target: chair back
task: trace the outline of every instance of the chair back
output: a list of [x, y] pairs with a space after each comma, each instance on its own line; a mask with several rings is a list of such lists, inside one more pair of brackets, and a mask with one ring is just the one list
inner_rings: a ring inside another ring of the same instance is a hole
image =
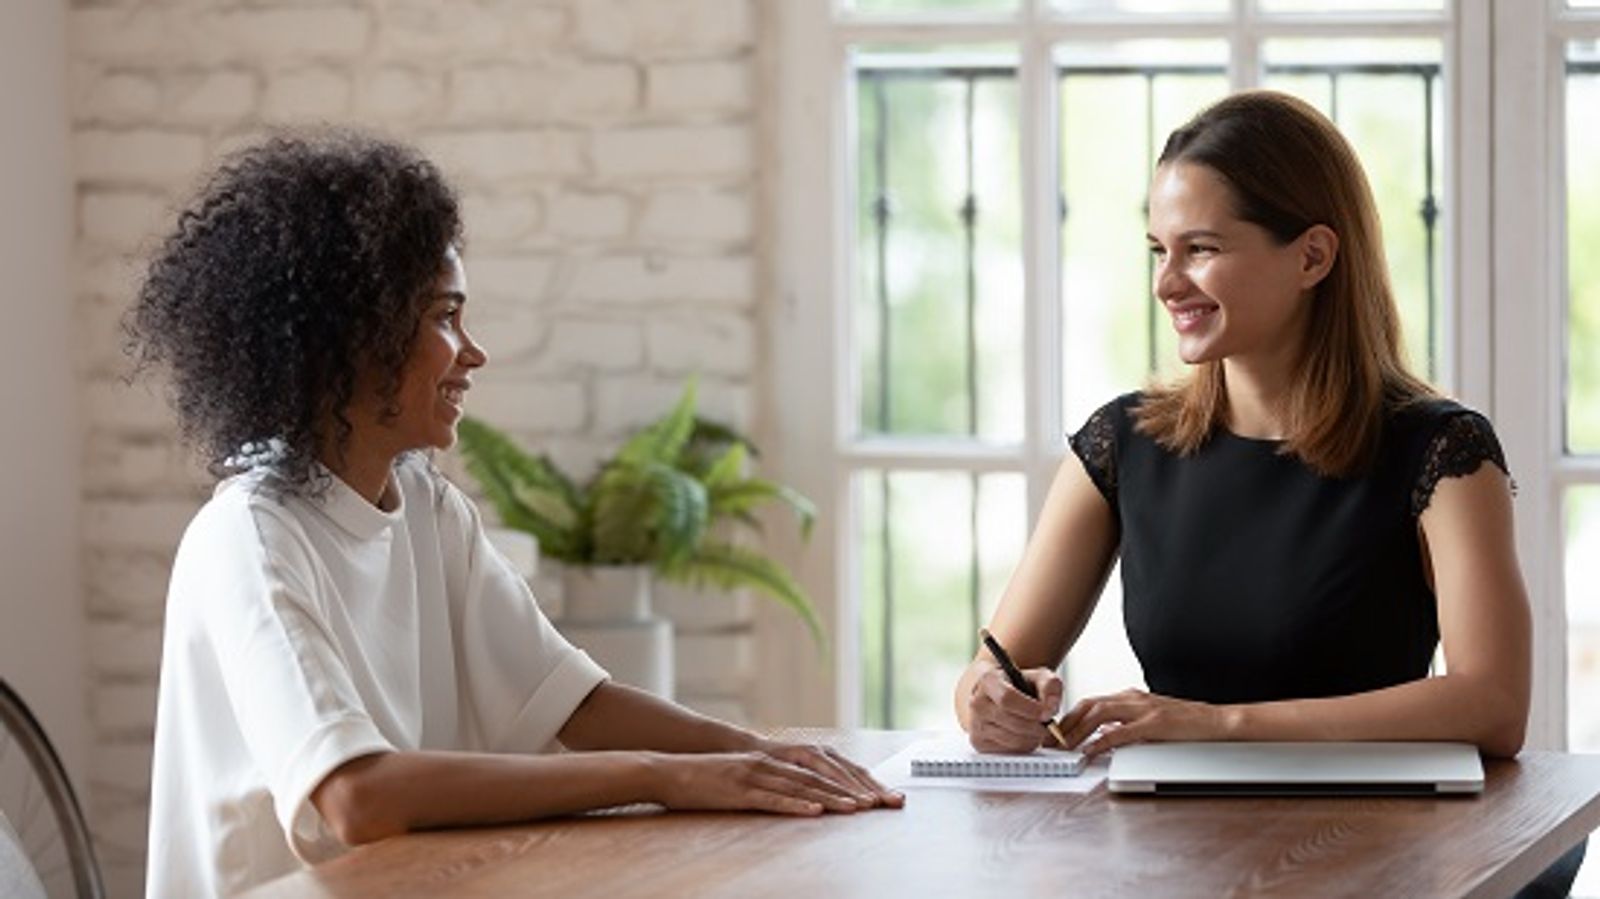
[[[50, 897], [75, 896], [79, 899], [104, 899], [105, 890], [85, 819], [75, 793], [53, 746], [29, 707], [4, 679], [0, 679], [0, 823], [0, 845], [0, 856], [0, 888], [12, 886], [6, 880], [8, 863], [17, 870], [16, 889], [24, 896], [31, 895], [30, 881]], [[15, 860], [20, 859], [32, 870], [23, 872]]]
[[21, 840], [9, 823], [4, 811], [0, 809], [0, 896], [4, 899], [49, 899], [47, 894], [21, 844]]

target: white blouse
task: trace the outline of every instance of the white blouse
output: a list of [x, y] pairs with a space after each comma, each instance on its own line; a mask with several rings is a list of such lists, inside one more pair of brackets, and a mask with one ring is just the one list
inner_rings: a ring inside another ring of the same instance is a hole
[[548, 751], [570, 714], [607, 675], [587, 655], [568, 644], [541, 613], [525, 582], [489, 544], [474, 504], [419, 457], [397, 465], [380, 510], [337, 479], [320, 499], [272, 495], [260, 471], [226, 480], [191, 522], [178, 549], [169, 590], [154, 753], [147, 892], [150, 897], [230, 895], [343, 851], [309, 799], [314, 788], [337, 767], [358, 756], [389, 750]]

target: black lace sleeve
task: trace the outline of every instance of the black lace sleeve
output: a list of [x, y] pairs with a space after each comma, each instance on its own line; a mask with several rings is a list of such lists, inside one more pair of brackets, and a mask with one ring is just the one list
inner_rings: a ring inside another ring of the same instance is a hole
[[1113, 509], [1117, 509], [1116, 428], [1115, 416], [1120, 413], [1114, 401], [1103, 406], [1091, 415], [1080, 429], [1069, 437], [1069, 443], [1074, 453], [1079, 457], [1092, 481]]
[[1438, 482], [1445, 477], [1463, 477], [1475, 473], [1485, 461], [1491, 462], [1509, 477], [1509, 471], [1502, 449], [1490, 423], [1481, 415], [1471, 412], [1452, 416], [1440, 429], [1427, 446], [1411, 498], [1411, 513], [1413, 517], [1420, 516], [1428, 506]]

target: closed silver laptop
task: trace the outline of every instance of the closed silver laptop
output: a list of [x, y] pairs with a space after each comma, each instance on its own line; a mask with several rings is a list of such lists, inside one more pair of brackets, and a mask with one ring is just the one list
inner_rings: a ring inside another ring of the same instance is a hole
[[1180, 795], [1426, 795], [1482, 793], [1485, 775], [1478, 750], [1470, 744], [1434, 742], [1177, 742], [1130, 745], [1113, 751], [1108, 782], [1112, 793]]

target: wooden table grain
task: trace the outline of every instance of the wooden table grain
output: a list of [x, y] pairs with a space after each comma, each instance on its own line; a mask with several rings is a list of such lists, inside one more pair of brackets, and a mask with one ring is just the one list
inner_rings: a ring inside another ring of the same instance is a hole
[[[1102, 785], [1088, 794], [982, 794], [948, 790], [913, 791], [904, 809], [802, 819], [745, 814], [641, 812], [568, 818], [516, 826], [417, 833], [358, 848], [324, 865], [272, 882], [248, 894], [253, 899], [373, 897], [626, 897], [1137, 896], [1307, 896], [1504, 897], [1600, 825], [1600, 756], [1527, 751], [1515, 761], [1488, 762], [1486, 791], [1476, 798], [1145, 798], [1112, 796]], [[865, 764], [874, 764], [921, 735], [903, 732], [792, 730], [781, 735], [836, 745]]]

